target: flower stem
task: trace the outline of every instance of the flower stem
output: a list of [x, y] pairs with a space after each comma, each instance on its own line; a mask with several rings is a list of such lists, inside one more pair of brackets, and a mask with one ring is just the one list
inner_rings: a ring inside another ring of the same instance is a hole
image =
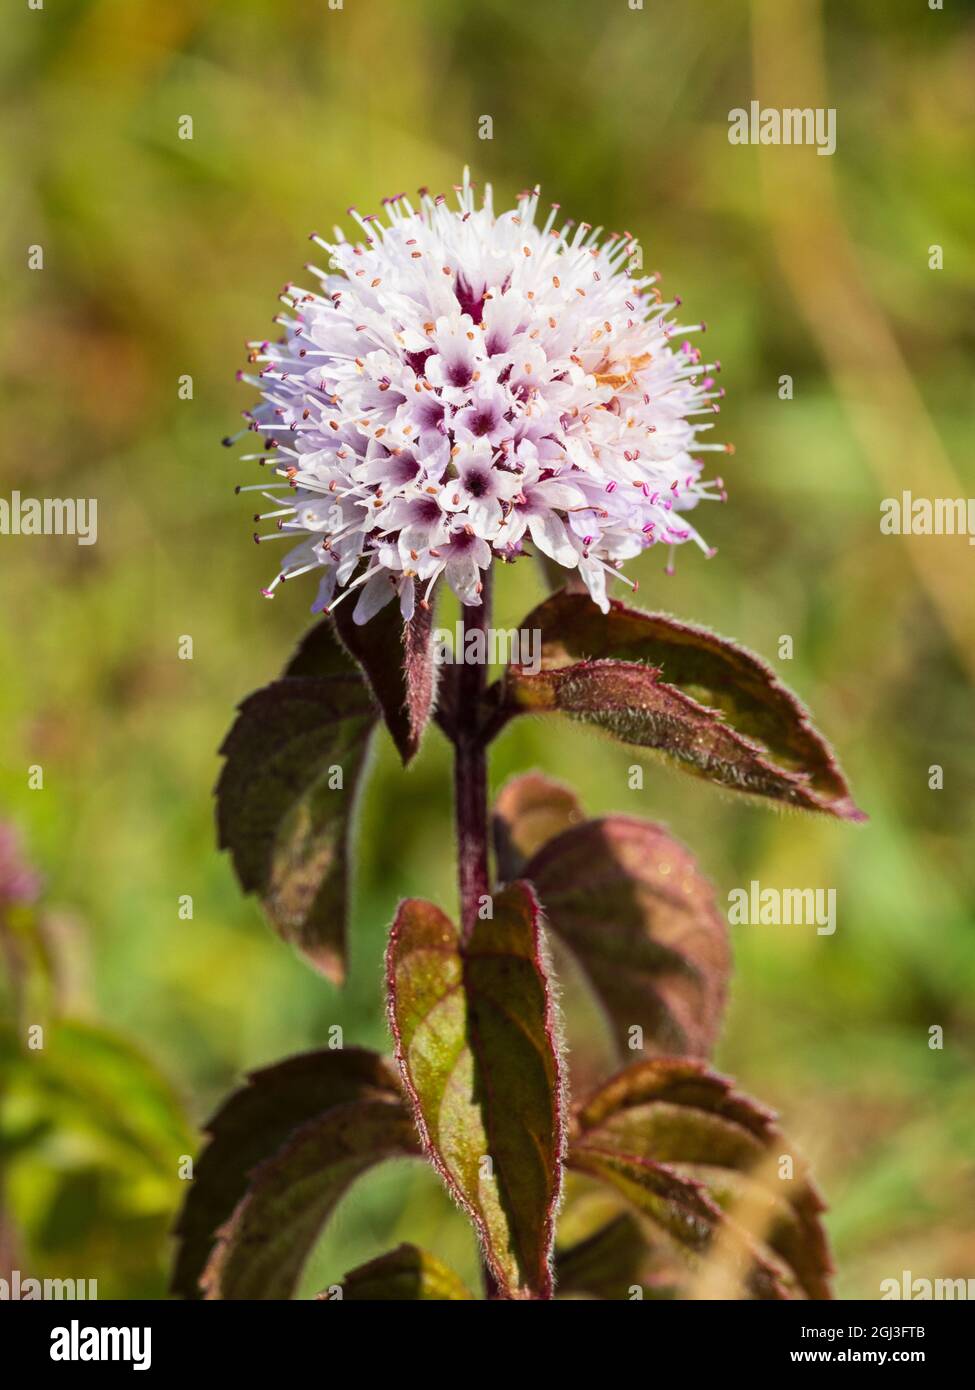
[[487, 770], [486, 746], [481, 725], [483, 698], [486, 687], [487, 661], [463, 661], [467, 651], [467, 633], [481, 630], [486, 635], [490, 619], [490, 574], [485, 573], [481, 607], [464, 609], [462, 616], [464, 641], [457, 670], [454, 740], [455, 754], [454, 775], [461, 932], [463, 942], [469, 940], [477, 921], [482, 900], [490, 891], [488, 852]]
[[[477, 922], [482, 899], [490, 890], [488, 837], [487, 766], [487, 742], [482, 724], [484, 694], [487, 681], [486, 640], [484, 646], [485, 661], [466, 662], [467, 633], [481, 631], [486, 638], [491, 615], [490, 572], [485, 572], [481, 607], [462, 609], [463, 639], [454, 695], [456, 706], [452, 727], [454, 751], [455, 818], [457, 841], [461, 934], [463, 943], [469, 941]], [[500, 1290], [488, 1263], [482, 1258], [481, 1264], [485, 1296], [489, 1301], [500, 1298]]]

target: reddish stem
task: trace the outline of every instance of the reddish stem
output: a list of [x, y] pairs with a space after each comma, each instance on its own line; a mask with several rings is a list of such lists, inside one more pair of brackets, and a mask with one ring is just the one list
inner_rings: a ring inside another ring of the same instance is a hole
[[[488, 852], [487, 761], [482, 723], [487, 671], [486, 661], [468, 662], [462, 660], [456, 671], [456, 707], [453, 721], [455, 808], [460, 899], [461, 938], [466, 942], [474, 930], [482, 900], [490, 891]], [[467, 632], [482, 631], [486, 638], [490, 617], [490, 581], [486, 573], [480, 607], [464, 609], [462, 614], [464, 642], [459, 656], [463, 658], [467, 650]], [[484, 653], [489, 648], [485, 640]]]
[[[490, 892], [486, 739], [483, 724], [483, 705], [487, 679], [487, 660], [466, 663], [467, 633], [481, 631], [486, 638], [491, 615], [490, 573], [485, 573], [480, 607], [462, 609], [463, 639], [454, 690], [454, 708], [450, 730], [455, 749], [454, 776], [461, 933], [466, 944], [474, 930], [483, 898]], [[493, 1300], [501, 1297], [499, 1286], [486, 1261], [482, 1260], [482, 1274], [486, 1299]], [[489, 645], [485, 639], [483, 650], [486, 658]]]

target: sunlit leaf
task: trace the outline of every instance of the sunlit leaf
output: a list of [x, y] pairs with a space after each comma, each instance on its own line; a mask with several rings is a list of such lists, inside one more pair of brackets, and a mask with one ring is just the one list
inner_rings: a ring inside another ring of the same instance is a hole
[[474, 1296], [454, 1272], [435, 1256], [411, 1244], [404, 1244], [349, 1272], [336, 1290], [331, 1290], [319, 1296], [322, 1301], [471, 1301]]
[[549, 598], [523, 620], [522, 627], [541, 631], [541, 669], [533, 673], [515, 666], [506, 673], [504, 697], [514, 711], [559, 712], [602, 729], [623, 742], [663, 752], [688, 771], [726, 787], [851, 820], [863, 820], [831, 748], [815, 728], [805, 707], [758, 657], [729, 640], [663, 615], [642, 613], [614, 602], [605, 616], [583, 595], [564, 591]]
[[[379, 1114], [398, 1127], [395, 1114], [405, 1115], [396, 1078], [380, 1057], [361, 1048], [304, 1053], [249, 1075], [247, 1084], [228, 1098], [205, 1126], [209, 1141], [196, 1162], [194, 1175], [176, 1228], [179, 1244], [172, 1285], [173, 1292], [189, 1298], [201, 1296], [200, 1278], [212, 1252], [218, 1229], [223, 1228], [247, 1193], [250, 1173], [285, 1149], [294, 1134], [320, 1118], [339, 1115], [345, 1128], [354, 1116], [381, 1106]], [[227, 1283], [236, 1275], [231, 1267]]]
[[469, 1215], [482, 1243], [485, 1259], [500, 1289], [510, 1297], [548, 1297], [551, 1289], [550, 1260], [563, 1135], [560, 1071], [550, 991], [542, 956], [536, 903], [527, 885], [516, 883], [493, 897], [493, 918], [478, 922], [469, 942], [462, 944], [456, 926], [435, 905], [415, 899], [402, 903], [394, 923], [387, 959], [390, 1018], [400, 1064], [427, 1152], [452, 1194]]
[[672, 1238], [698, 1255], [721, 1250], [741, 1288], [759, 1298], [830, 1298], [830, 1259], [821, 1220], [822, 1201], [801, 1160], [777, 1129], [770, 1112], [732, 1089], [731, 1083], [695, 1061], [658, 1059], [635, 1064], [605, 1085], [578, 1112], [568, 1161], [572, 1167], [610, 1185]]
[[339, 983], [345, 971], [345, 929], [348, 901], [347, 839], [354, 801], [376, 715], [374, 703], [364, 681], [332, 633], [321, 623], [306, 638], [283, 678], [246, 698], [220, 751], [226, 759], [216, 790], [219, 845], [230, 851], [243, 890], [256, 893], [275, 928], [329, 978]]

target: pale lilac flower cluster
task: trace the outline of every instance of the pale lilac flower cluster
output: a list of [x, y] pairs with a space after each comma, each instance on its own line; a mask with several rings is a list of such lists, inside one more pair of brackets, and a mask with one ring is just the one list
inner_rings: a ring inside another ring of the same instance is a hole
[[606, 579], [651, 545], [704, 544], [687, 515], [700, 499], [724, 496], [721, 480], [703, 481], [700, 453], [726, 447], [697, 441], [717, 408], [714, 369], [682, 335], [704, 326], [678, 327], [667, 318], [680, 301], [664, 303], [654, 276], [637, 273], [635, 243], [628, 233], [599, 240], [601, 229], [567, 223], [556, 231], [557, 204], [537, 227], [538, 189], [520, 196], [516, 209], [495, 215], [489, 186], [479, 208], [466, 172], [456, 210], [423, 192], [417, 212], [403, 195], [386, 201], [386, 222], [352, 213], [363, 229], [363, 242], [313, 240], [329, 253], [328, 269], [307, 268], [321, 283], [317, 292], [286, 286], [283, 340], [250, 344], [260, 374], [239, 374], [261, 390], [262, 402], [244, 417], [264, 439], [266, 453], [248, 456], [273, 469], [282, 482], [257, 486], [275, 505], [258, 519], [277, 522], [271, 535], [297, 539], [269, 588], [312, 569], [323, 572], [314, 610], [326, 610], [356, 592], [355, 621], [364, 623], [396, 594], [406, 619], [442, 575], [464, 605], [479, 605], [483, 574], [495, 557], [512, 561], [529, 545], [582, 578], [596, 603], [607, 609]]

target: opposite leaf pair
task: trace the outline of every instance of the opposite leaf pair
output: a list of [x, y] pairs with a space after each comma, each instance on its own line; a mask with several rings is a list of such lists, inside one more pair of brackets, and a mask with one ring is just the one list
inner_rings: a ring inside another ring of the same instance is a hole
[[[723, 1241], [722, 1255], [733, 1283], [752, 1298], [829, 1298], [829, 1262], [816, 1189], [766, 1112], [697, 1060], [653, 1059], [633, 1065], [596, 1092], [570, 1117], [567, 1167], [604, 1184], [632, 1215], [614, 1214], [586, 1240], [558, 1252], [554, 1264], [558, 1290], [569, 1297], [625, 1297], [635, 1286], [654, 1294], [644, 1272], [653, 1250], [682, 1251], [685, 1288], [706, 1253]], [[379, 1057], [359, 1049], [305, 1054], [255, 1073], [207, 1124], [209, 1137], [177, 1229], [180, 1245], [172, 1289], [180, 1295], [216, 1299], [286, 1299], [293, 1296], [306, 1258], [337, 1203], [357, 1177], [385, 1159], [420, 1157], [414, 1126], [392, 1073]], [[483, 1136], [495, 1147], [496, 1181], [487, 1175], [468, 1124], [469, 1089], [451, 1080], [441, 1060], [456, 1049], [460, 1076], [479, 1065], [449, 1027], [429, 1069], [419, 1060], [430, 1039], [412, 1054], [420, 1101], [437, 1119], [428, 1137], [448, 1182], [469, 1211], [476, 1208], [497, 1291], [507, 1297], [546, 1297], [551, 1295], [550, 1220], [541, 1225], [530, 1215], [547, 1188], [546, 1163], [527, 1160], [514, 1108], [507, 1118], [495, 1111]], [[353, 1272], [325, 1297], [456, 1300], [473, 1296], [439, 1260], [412, 1247], [402, 1247]], [[534, 1078], [518, 1090], [530, 1130], [550, 1145], [558, 1144], [558, 1117], [543, 1095], [546, 1062], [534, 1061]], [[781, 1182], [784, 1164], [791, 1167], [791, 1180]]]
[[[310, 631], [280, 679], [247, 698], [221, 750], [227, 759], [217, 789], [219, 844], [230, 850], [243, 889], [257, 894], [278, 931], [334, 982], [345, 975], [349, 825], [369, 741], [381, 715], [405, 763], [412, 759], [433, 710], [449, 735], [453, 716], [450, 683], [437, 690], [431, 610], [418, 607], [411, 622], [403, 625], [391, 606], [362, 628], [338, 612]], [[685, 770], [729, 789], [852, 820], [862, 820], [835, 757], [798, 700], [757, 656], [701, 628], [613, 603], [604, 617], [583, 594], [558, 592], [525, 617], [520, 630], [539, 633], [541, 662], [535, 674], [513, 665], [486, 693], [482, 715], [486, 739], [516, 715], [559, 713], [602, 730], [621, 742], [664, 754]]]

